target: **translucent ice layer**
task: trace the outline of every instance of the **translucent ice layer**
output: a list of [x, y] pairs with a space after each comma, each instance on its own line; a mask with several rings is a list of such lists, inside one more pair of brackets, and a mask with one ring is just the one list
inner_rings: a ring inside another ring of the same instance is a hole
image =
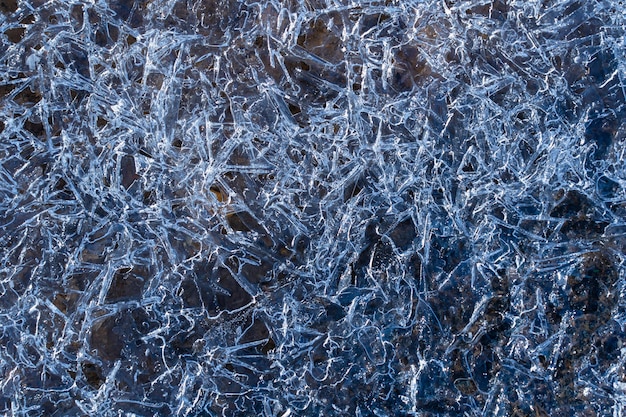
[[523, 0], [271, 1], [0, 0], [0, 414], [18, 416], [615, 416], [626, 414], [626, 296], [625, 7], [620, 1]]

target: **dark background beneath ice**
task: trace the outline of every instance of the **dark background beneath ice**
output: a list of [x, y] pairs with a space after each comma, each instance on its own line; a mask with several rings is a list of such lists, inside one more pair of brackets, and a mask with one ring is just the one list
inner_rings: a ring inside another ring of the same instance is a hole
[[201, 416], [621, 416], [626, 412], [624, 261], [626, 226], [624, 98], [626, 8], [618, 1], [272, 1], [0, 1], [0, 414], [19, 416]]

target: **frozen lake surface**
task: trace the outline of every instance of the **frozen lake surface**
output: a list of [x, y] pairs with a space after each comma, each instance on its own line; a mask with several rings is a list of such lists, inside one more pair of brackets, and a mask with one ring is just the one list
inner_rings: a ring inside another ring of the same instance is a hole
[[518, 0], [297, 1], [173, 0], [0, 0], [0, 414], [10, 416], [626, 416], [626, 289], [625, 6], [622, 1]]

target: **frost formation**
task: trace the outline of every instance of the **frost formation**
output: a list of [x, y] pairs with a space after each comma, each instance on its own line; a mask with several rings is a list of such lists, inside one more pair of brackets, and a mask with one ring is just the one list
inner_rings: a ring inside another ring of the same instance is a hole
[[626, 241], [625, 98], [625, 7], [621, 1], [523, 0], [292, 1], [178, 0], [0, 0], [0, 414], [19, 416], [557, 416], [583, 415], [616, 416], [626, 413], [624, 258]]

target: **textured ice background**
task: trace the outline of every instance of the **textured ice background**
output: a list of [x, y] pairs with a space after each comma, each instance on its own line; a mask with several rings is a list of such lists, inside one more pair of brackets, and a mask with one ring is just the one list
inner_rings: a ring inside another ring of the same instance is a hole
[[145, 1], [0, 0], [0, 414], [18, 416], [617, 416], [626, 415], [625, 276], [626, 215], [625, 124], [626, 7], [622, 1], [316, 1]]

